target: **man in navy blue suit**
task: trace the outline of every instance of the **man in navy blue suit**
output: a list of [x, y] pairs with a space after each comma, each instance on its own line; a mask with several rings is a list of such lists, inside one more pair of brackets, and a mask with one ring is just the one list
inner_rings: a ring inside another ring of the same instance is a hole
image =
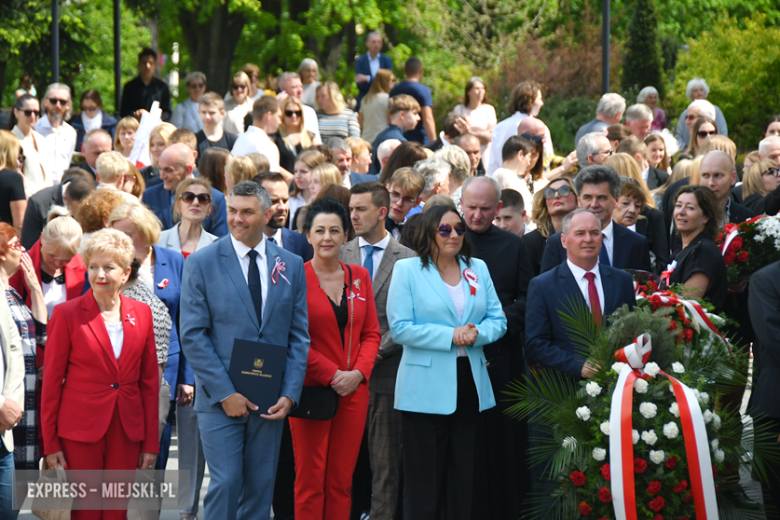
[[355, 63], [355, 79], [359, 92], [357, 99], [356, 112], [359, 110], [362, 99], [367, 94], [371, 84], [379, 69], [393, 70], [393, 65], [392, 60], [389, 56], [385, 55], [380, 52], [383, 45], [382, 34], [378, 31], [371, 31], [366, 38], [366, 45], [368, 52], [360, 56]]
[[267, 239], [282, 248], [301, 257], [307, 263], [313, 256], [313, 249], [304, 235], [285, 227], [289, 214], [289, 188], [285, 179], [280, 173], [272, 172], [267, 172], [257, 176], [253, 180], [264, 188], [269, 194], [271, 201], [272, 216], [265, 226], [264, 231]]
[[534, 304], [526, 306], [526, 359], [529, 367], [540, 367], [544, 370], [556, 370], [576, 380], [593, 377], [595, 368], [587, 362], [583, 353], [579, 352], [562, 326], [559, 310], [567, 311], [575, 301], [586, 305], [591, 311], [595, 319], [602, 323], [604, 318], [626, 303], [632, 309], [635, 302], [632, 277], [623, 271], [605, 265], [598, 260], [602, 247], [602, 232], [600, 219], [591, 210], [580, 208], [568, 214], [563, 221], [561, 240], [567, 256], [563, 263], [531, 280], [528, 292], [528, 301]]
[[[176, 189], [182, 180], [193, 177], [193, 171], [195, 167], [194, 156], [191, 149], [183, 143], [175, 143], [164, 150], [159, 159], [160, 176], [162, 182], [146, 189], [143, 195], [143, 201], [155, 214], [160, 219], [163, 231], [173, 227], [172, 207]], [[211, 234], [221, 237], [228, 234], [225, 197], [223, 193], [212, 187], [212, 213], [202, 222], [203, 229]]]
[[[620, 194], [620, 177], [614, 169], [600, 165], [593, 165], [583, 168], [574, 180], [575, 187], [578, 194], [579, 207], [588, 209], [600, 219], [602, 231], [602, 243], [600, 256], [598, 260], [602, 264], [620, 269], [635, 269], [651, 271], [649, 249], [646, 238], [612, 221], [612, 214]], [[549, 237], [541, 263], [541, 274], [561, 264], [566, 260], [567, 256], [562, 244], [561, 233], [556, 233]]]
[[343, 181], [343, 186], [350, 188], [356, 184], [363, 182], [376, 181], [378, 180], [377, 176], [372, 174], [362, 174], [351, 171], [353, 154], [350, 146], [346, 140], [336, 137], [328, 138], [326, 143], [330, 150], [335, 164], [341, 173]]

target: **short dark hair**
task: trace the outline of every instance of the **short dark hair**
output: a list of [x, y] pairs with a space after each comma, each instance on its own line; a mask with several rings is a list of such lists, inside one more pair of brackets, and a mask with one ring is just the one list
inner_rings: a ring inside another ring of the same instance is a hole
[[252, 113], [253, 121], [258, 121], [262, 120], [265, 114], [269, 112], [274, 113], [279, 110], [279, 103], [274, 97], [268, 96], [263, 96], [256, 100], [253, 105]]
[[518, 112], [529, 115], [531, 114], [532, 108], [541, 89], [541, 85], [534, 81], [524, 81], [514, 87], [510, 95], [510, 99], [508, 105], [508, 111], [510, 115]]
[[709, 219], [705, 225], [704, 234], [714, 242], [720, 232], [720, 223], [724, 218], [724, 214], [723, 209], [719, 206], [717, 198], [710, 188], [702, 185], [689, 185], [680, 188], [675, 196], [674, 201], [675, 207], [679, 197], [683, 194], [690, 193], [694, 195], [700, 208], [701, 208], [703, 215]]
[[64, 171], [61, 179], [61, 183], [64, 183], [72, 179], [84, 179], [88, 181], [94, 181], [95, 177], [87, 171], [79, 167], [72, 167]]
[[502, 208], [510, 208], [521, 214], [525, 210], [524, 201], [520, 193], [512, 189], [503, 189], [501, 192], [500, 200], [502, 204]]
[[333, 214], [339, 217], [342, 223], [343, 229], [346, 235], [349, 228], [349, 221], [346, 210], [341, 202], [332, 197], [325, 197], [316, 200], [309, 205], [303, 227], [304, 233], [309, 233], [315, 217], [321, 214]]
[[264, 172], [257, 175], [251, 180], [261, 185], [264, 182], [281, 182], [287, 184], [287, 181], [281, 173], [267, 171], [269, 172]]
[[144, 57], [150, 56], [154, 58], [155, 62], [157, 61], [158, 57], [158, 55], [156, 51], [149, 47], [142, 47], [142, 49], [138, 55], [138, 59], [139, 63]]
[[80, 103], [82, 103], [88, 99], [93, 101], [97, 104], [98, 108], [103, 109], [103, 104], [102, 99], [99, 92], [94, 89], [87, 89], [82, 95], [80, 99]]
[[378, 209], [383, 207], [389, 210], [390, 202], [389, 192], [384, 185], [377, 181], [369, 181], [353, 185], [350, 189], [352, 195], [358, 194], [371, 193], [371, 201]]
[[443, 128], [444, 134], [452, 139], [454, 139], [460, 135], [460, 132], [456, 128], [456, 122], [461, 117], [453, 112], [448, 114], [445, 119], [443, 123]]
[[590, 165], [581, 169], [574, 180], [575, 188], [577, 193], [581, 193], [583, 185], [588, 184], [597, 184], [608, 183], [610, 192], [615, 199], [619, 199], [621, 186], [620, 177], [616, 171], [611, 167], [600, 165]]
[[[451, 212], [457, 215], [464, 227], [467, 227], [463, 218], [456, 210], [449, 206], [443, 205], [441, 206], [436, 206], [423, 213], [418, 227], [415, 231], [412, 244], [412, 248], [420, 258], [423, 268], [428, 268], [433, 259], [433, 255], [438, 253], [435, 235], [438, 231], [439, 224], [444, 215]], [[457, 258], [464, 261], [467, 265], [471, 266], [471, 247], [464, 234], [463, 245], [457, 255]]]
[[528, 155], [533, 151], [535, 146], [534, 143], [522, 137], [516, 136], [511, 136], [505, 143], [502, 149], [502, 161], [506, 161], [515, 157], [519, 151], [523, 151], [523, 155]]
[[415, 56], [411, 56], [405, 63], [404, 68], [404, 72], [406, 76], [415, 76], [421, 72], [422, 68], [422, 64], [420, 59]]
[[65, 191], [65, 196], [68, 201], [82, 201], [91, 193], [95, 190], [94, 180], [90, 177], [89, 179], [80, 177], [72, 179], [67, 185]]

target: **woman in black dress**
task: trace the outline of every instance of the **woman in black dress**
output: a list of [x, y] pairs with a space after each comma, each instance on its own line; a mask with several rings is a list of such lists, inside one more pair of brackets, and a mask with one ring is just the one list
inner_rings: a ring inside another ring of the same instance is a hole
[[701, 298], [706, 299], [715, 306], [716, 313], [722, 311], [726, 301], [728, 290], [726, 265], [719, 248], [714, 242], [720, 230], [720, 223], [723, 219], [723, 213], [714, 194], [709, 188], [698, 185], [681, 187], [676, 196], [674, 210], [674, 220], [683, 245], [682, 249], [673, 256], [671, 273], [668, 279], [669, 284], [684, 284], [683, 296], [689, 298]]
[[553, 181], [543, 190], [535, 194], [532, 212], [532, 220], [536, 225], [536, 229], [521, 237], [536, 277], [540, 272], [541, 262], [546, 245], [546, 241], [549, 236], [562, 230], [562, 220], [566, 215], [577, 207], [577, 195], [571, 181], [567, 178], [560, 178]]

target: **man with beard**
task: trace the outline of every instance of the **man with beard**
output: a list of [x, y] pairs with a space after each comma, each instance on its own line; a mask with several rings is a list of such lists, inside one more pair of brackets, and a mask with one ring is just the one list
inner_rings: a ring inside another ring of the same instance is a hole
[[70, 167], [71, 161], [77, 143], [77, 132], [72, 126], [65, 122], [70, 116], [71, 108], [71, 90], [66, 84], [54, 83], [48, 86], [43, 102], [43, 106], [45, 114], [35, 126], [35, 131], [39, 132], [44, 138], [45, 144], [39, 151], [43, 161], [47, 166], [55, 183], [59, 183], [64, 171]]
[[[461, 209], [468, 228], [465, 236], [472, 248], [472, 255], [486, 263], [507, 319], [507, 333], [502, 339], [484, 348], [494, 394], [501, 397], [509, 381], [520, 378], [524, 372], [522, 336], [525, 330], [526, 293], [533, 272], [520, 237], [492, 224], [501, 206], [500, 197], [501, 191], [496, 181], [488, 177], [468, 177], [462, 187]], [[498, 399], [499, 405], [480, 414], [484, 435], [476, 469], [478, 474], [476, 481], [483, 487], [475, 492], [475, 497], [482, 497], [482, 503], [475, 503], [474, 512], [478, 511], [480, 520], [487, 518], [497, 519], [518, 518], [520, 514], [520, 505], [530, 484], [524, 472], [526, 467], [527, 427], [524, 421], [517, 421], [504, 414], [507, 404]]]
[[271, 208], [273, 212], [271, 219], [265, 226], [264, 231], [268, 239], [284, 249], [302, 257], [304, 262], [310, 261], [313, 255], [313, 250], [304, 235], [285, 227], [289, 213], [289, 190], [287, 182], [282, 174], [275, 172], [267, 172], [257, 176], [252, 180], [264, 187], [271, 198]]

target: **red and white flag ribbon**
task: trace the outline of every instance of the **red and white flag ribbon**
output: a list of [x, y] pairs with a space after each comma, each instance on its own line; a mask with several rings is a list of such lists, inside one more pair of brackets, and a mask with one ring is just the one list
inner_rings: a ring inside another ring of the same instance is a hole
[[285, 274], [286, 270], [285, 263], [281, 261], [279, 257], [275, 257], [275, 264], [272, 270], [271, 275], [272, 284], [275, 285], [278, 283], [280, 275], [286, 282], [289, 286], [290, 283]]
[[728, 342], [709, 318], [701, 305], [695, 301], [682, 299], [674, 293], [667, 291], [655, 293], [650, 296], [658, 296], [663, 303], [669, 302], [683, 305], [700, 325], [707, 328], [713, 333], [720, 337], [731, 355], [731, 350]]
[[472, 296], [476, 295], [476, 292], [480, 287], [478, 283], [478, 277], [475, 271], [470, 268], [466, 268], [463, 272], [463, 276], [465, 280], [466, 280], [470, 287], [470, 293]]

